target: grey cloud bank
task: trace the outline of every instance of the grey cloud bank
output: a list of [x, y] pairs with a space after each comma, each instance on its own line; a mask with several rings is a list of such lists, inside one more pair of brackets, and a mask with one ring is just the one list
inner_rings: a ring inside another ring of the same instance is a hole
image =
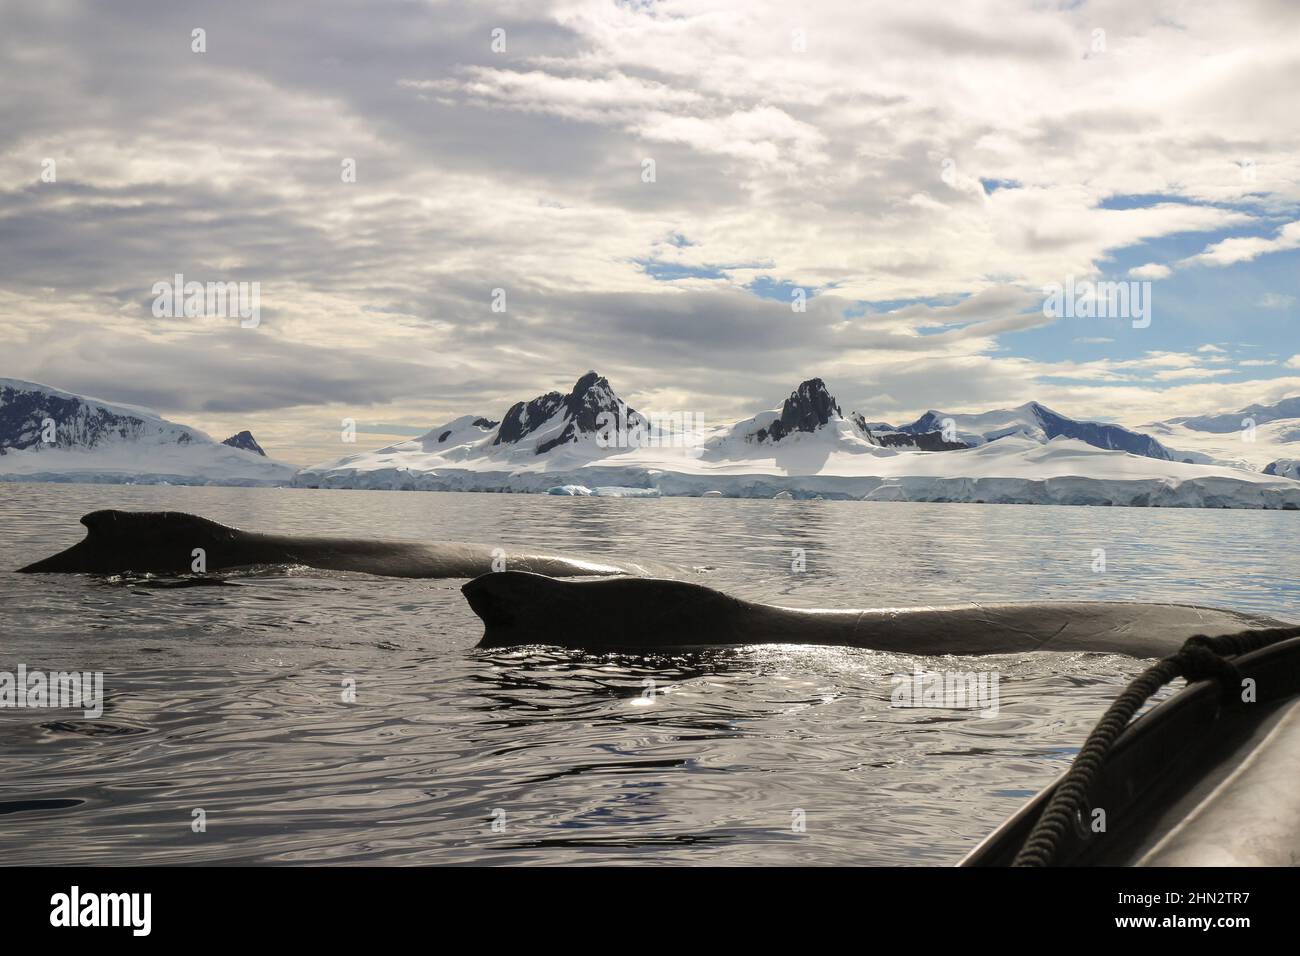
[[[633, 6], [582, 2], [527, 4], [113, 4], [7, 5], [0, 52], [0, 332], [8, 374], [189, 415], [216, 433], [243, 426], [302, 461], [325, 456], [341, 417], [420, 425], [510, 401], [546, 380], [562, 386], [575, 366], [605, 368], [636, 395], [733, 416], [770, 402], [800, 377], [823, 373], [844, 383], [844, 397], [886, 416], [1041, 399], [1086, 413], [1137, 421], [1282, 397], [1300, 381], [1283, 363], [1215, 385], [1182, 368], [1178, 378], [1116, 374], [1139, 351], [1195, 354], [1157, 321], [1148, 340], [1125, 339], [1104, 323], [1053, 330], [1034, 296], [1045, 283], [1096, 277], [1120, 250], [1144, 241], [1205, 232], [1186, 256], [1216, 267], [1296, 254], [1289, 223], [1300, 219], [1300, 132], [1287, 101], [1300, 67], [1288, 38], [1300, 25], [1294, 5], [1259, 2], [1222, 10], [1116, 3], [1053, 11], [1032, 3], [986, 2], [914, 14], [833, 2], [803, 12], [806, 50], [792, 48], [790, 14], [781, 4]], [[262, 324], [152, 317], [149, 289], [177, 272], [202, 280], [261, 283]], [[757, 281], [818, 291], [803, 314], [753, 291]], [[1265, 288], [1250, 296], [1278, 321], [1294, 316], [1294, 288]], [[1169, 195], [1188, 200], [1124, 209], [1101, 204], [1117, 194]], [[1083, 360], [1070, 343], [1087, 338], [1104, 354]], [[495, 288], [509, 294], [504, 314], [489, 308]], [[646, 273], [648, 260], [671, 267], [672, 280]], [[505, 50], [492, 51], [493, 28], [505, 29]], [[644, 158], [656, 162], [655, 182], [642, 181]], [[205, 52], [193, 52], [193, 29], [205, 30]], [[1239, 163], [1248, 152], [1256, 179], [1244, 180]], [[989, 193], [981, 177], [1018, 184]], [[1241, 227], [1263, 238], [1218, 238]], [[356, 182], [339, 174], [354, 159]]]

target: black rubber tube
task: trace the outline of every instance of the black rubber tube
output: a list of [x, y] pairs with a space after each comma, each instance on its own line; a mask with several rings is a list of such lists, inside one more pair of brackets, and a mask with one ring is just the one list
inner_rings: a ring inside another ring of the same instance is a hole
[[1215, 679], [1222, 685], [1225, 698], [1235, 700], [1240, 688], [1240, 675], [1230, 658], [1300, 636], [1300, 626], [1282, 628], [1256, 629], [1215, 637], [1197, 635], [1189, 639], [1179, 652], [1160, 661], [1134, 679], [1111, 705], [1091, 733], [1013, 861], [1015, 867], [1041, 867], [1053, 865], [1062, 841], [1073, 822], [1087, 807], [1087, 798], [1097, 774], [1117, 739], [1143, 704], [1164, 685], [1179, 677], [1185, 677], [1189, 683], [1204, 679]]

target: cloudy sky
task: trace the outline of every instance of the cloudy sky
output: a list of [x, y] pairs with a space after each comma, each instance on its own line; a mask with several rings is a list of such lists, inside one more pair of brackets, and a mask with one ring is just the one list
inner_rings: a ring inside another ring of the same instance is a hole
[[[643, 410], [694, 410], [719, 423], [777, 404], [803, 377], [823, 376], [844, 405], [877, 421], [1042, 401], [1066, 413], [1134, 424], [1300, 394], [1300, 5], [1293, 2], [880, 2], [414, 2], [0, 2], [0, 374], [153, 408], [220, 437], [248, 426], [275, 455], [303, 463], [337, 457], [340, 418], [355, 417], [369, 446], [471, 412], [499, 417], [506, 407], [597, 369]], [[227, 316], [155, 317], [153, 286], [179, 272], [188, 280], [259, 282], [262, 324], [252, 329]], [[1151, 281], [1151, 319], [1045, 317], [1043, 287], [1072, 280]], [[806, 312], [791, 308], [795, 289], [806, 290]], [[505, 312], [493, 311], [493, 289], [505, 289]]]

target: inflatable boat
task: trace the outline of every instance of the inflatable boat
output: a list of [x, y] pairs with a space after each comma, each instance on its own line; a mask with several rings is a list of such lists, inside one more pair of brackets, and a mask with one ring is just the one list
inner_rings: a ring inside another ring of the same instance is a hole
[[959, 865], [966, 866], [1052, 865], [1169, 866], [1291, 866], [1300, 864], [1300, 627], [1267, 632], [1264, 646], [1198, 671], [1186, 687], [1121, 728], [1110, 744], [1090, 754], [1086, 744], [1074, 766], [977, 846]]

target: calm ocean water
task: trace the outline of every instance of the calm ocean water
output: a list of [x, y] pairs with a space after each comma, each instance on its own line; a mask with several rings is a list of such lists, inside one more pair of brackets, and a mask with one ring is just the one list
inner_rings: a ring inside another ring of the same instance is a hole
[[[547, 649], [475, 651], [481, 628], [452, 581], [405, 581], [311, 571], [230, 576], [236, 587], [151, 588], [147, 582], [6, 573], [81, 539], [80, 514], [104, 507], [186, 510], [254, 530], [481, 541], [587, 554], [638, 556], [681, 565], [683, 575], [742, 596], [799, 606], [863, 607], [973, 600], [1113, 598], [1207, 603], [1300, 618], [1300, 568], [1292, 513], [705, 499], [635, 500], [359, 491], [0, 484], [0, 670], [103, 670], [107, 704], [98, 720], [73, 711], [0, 710], [0, 857], [8, 863], [724, 863], [951, 864], [1064, 767], [1097, 716], [1141, 662], [1101, 655], [1018, 655], [993, 658], [914, 658], [853, 649], [752, 647], [647, 656]], [[889, 708], [891, 674], [916, 668], [999, 671], [1000, 713]], [[341, 700], [348, 681], [355, 681], [356, 703]], [[1096, 549], [1105, 549], [1105, 571], [1095, 571]], [[807, 570], [791, 570], [800, 548]]]

